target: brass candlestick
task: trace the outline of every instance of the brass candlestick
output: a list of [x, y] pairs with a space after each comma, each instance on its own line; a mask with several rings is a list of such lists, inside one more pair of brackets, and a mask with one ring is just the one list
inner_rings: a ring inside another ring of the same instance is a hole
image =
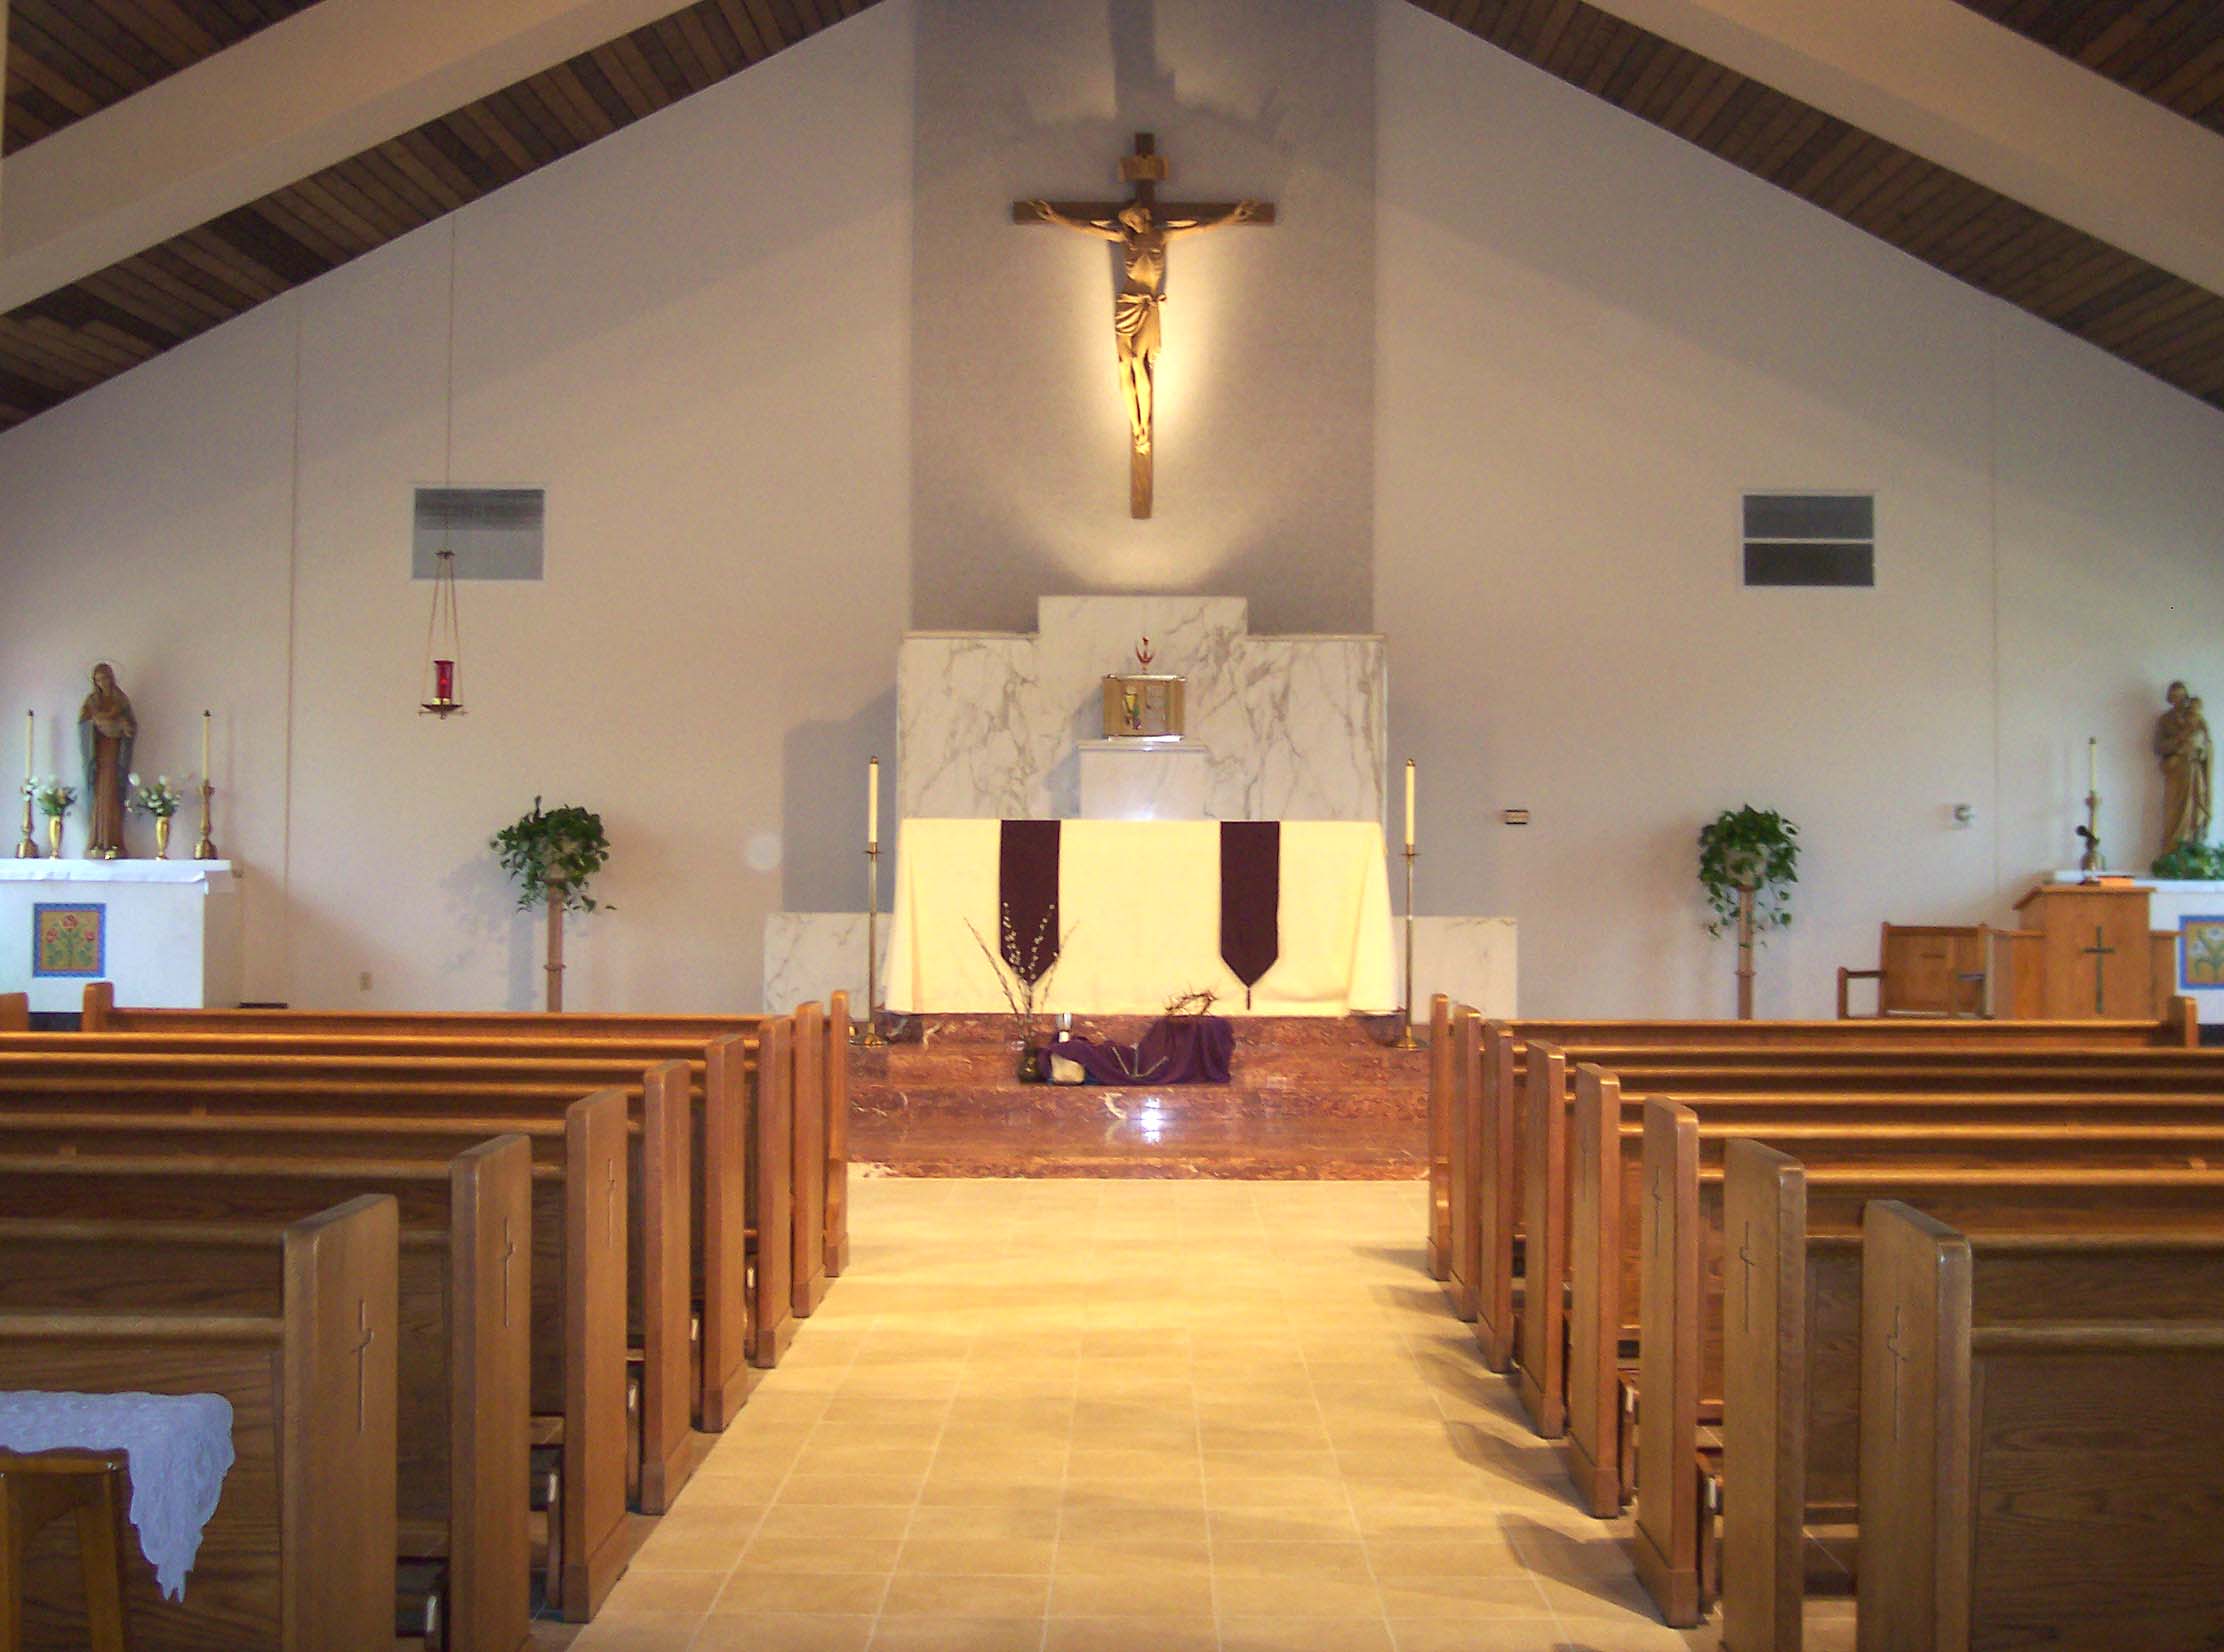
[[1403, 850], [1405, 865], [1405, 969], [1400, 1034], [1390, 1047], [1401, 1050], [1413, 1050], [1422, 1047], [1413, 1032], [1414, 922], [1414, 862], [1418, 851], [1409, 843]]
[[862, 1029], [852, 1028], [852, 1042], [864, 1047], [884, 1047], [888, 1041], [878, 1027], [877, 1001], [877, 868], [880, 851], [878, 842], [869, 842], [865, 852], [868, 859], [868, 923], [867, 940], [868, 988], [866, 996], [866, 1012]]
[[219, 858], [211, 836], [211, 798], [214, 790], [213, 785], [204, 779], [200, 789], [201, 795], [201, 816], [200, 833], [193, 852], [193, 859], [197, 861], [210, 861]]
[[34, 814], [32, 796], [27, 792], [24, 798], [21, 838], [14, 850], [14, 858], [20, 860], [39, 858], [39, 851], [33, 834]]

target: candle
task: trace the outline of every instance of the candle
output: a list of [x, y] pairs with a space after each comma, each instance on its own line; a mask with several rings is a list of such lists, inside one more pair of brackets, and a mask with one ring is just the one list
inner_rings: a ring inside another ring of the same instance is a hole
[[211, 713], [204, 708], [201, 748], [201, 768], [204, 786], [210, 782], [210, 739]]
[[868, 769], [868, 848], [877, 848], [878, 838], [877, 828], [879, 781], [879, 763], [876, 756], [870, 759]]
[[1405, 811], [1404, 840], [1405, 846], [1409, 851], [1415, 847], [1415, 761], [1409, 758], [1405, 764]]
[[2088, 789], [2090, 794], [2097, 795], [2097, 737], [2089, 738], [2088, 747]]
[[33, 782], [34, 740], [35, 712], [27, 709], [26, 716], [25, 774], [26, 783]]

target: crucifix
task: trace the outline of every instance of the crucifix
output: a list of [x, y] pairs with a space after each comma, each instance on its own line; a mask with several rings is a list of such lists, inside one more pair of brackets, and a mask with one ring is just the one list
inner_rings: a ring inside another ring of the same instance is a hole
[[1168, 175], [1151, 133], [1136, 133], [1134, 153], [1120, 159], [1120, 178], [1133, 187], [1130, 201], [1090, 202], [1030, 200], [1013, 203], [1013, 221], [1019, 224], [1048, 223], [1121, 245], [1124, 279], [1114, 302], [1115, 346], [1131, 428], [1130, 503], [1132, 518], [1150, 518], [1153, 500], [1153, 405], [1167, 245], [1171, 240], [1230, 224], [1273, 225], [1273, 204], [1247, 200], [1230, 203], [1159, 203], [1155, 186]]
[[2116, 955], [2116, 949], [2105, 944], [2105, 930], [2103, 925], [2096, 925], [2094, 946], [2081, 950], [2081, 955], [2093, 957], [2095, 962], [2094, 1014], [2097, 1019], [2105, 1014], [2105, 957]]
[[360, 1340], [353, 1350], [357, 1361], [358, 1411], [358, 1432], [362, 1434], [366, 1425], [366, 1363], [368, 1353], [375, 1339], [375, 1334], [368, 1325], [367, 1301], [359, 1299], [359, 1322]]
[[1901, 1430], [1901, 1368], [1912, 1358], [1912, 1354], [1903, 1347], [1900, 1338], [1903, 1308], [1895, 1305], [1893, 1327], [1885, 1343], [1886, 1352], [1892, 1360], [1893, 1418], [1892, 1439], [1897, 1443]]

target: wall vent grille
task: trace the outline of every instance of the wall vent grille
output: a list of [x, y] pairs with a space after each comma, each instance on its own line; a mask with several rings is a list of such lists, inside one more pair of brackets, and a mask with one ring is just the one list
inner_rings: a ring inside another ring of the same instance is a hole
[[543, 576], [545, 493], [544, 488], [417, 487], [413, 494], [412, 578], [432, 579], [437, 571], [437, 553], [444, 548], [454, 551], [457, 580], [540, 580]]
[[1875, 583], [1875, 495], [1868, 493], [1750, 492], [1743, 494], [1743, 579], [1745, 586], [1873, 587]]

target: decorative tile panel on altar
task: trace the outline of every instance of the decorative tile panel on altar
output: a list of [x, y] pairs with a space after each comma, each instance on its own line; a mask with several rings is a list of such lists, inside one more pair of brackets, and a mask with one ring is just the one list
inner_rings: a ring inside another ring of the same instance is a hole
[[1242, 598], [1162, 596], [1042, 597], [1035, 634], [918, 632], [903, 639], [898, 666], [898, 818], [1076, 817], [1082, 814], [1081, 753], [1100, 738], [1103, 677], [1137, 670], [1135, 644], [1146, 635], [1154, 652], [1149, 670], [1186, 678], [1186, 738], [1208, 755], [1203, 812], [1208, 818], [1385, 821], [1386, 659], [1380, 636], [1252, 636]]

